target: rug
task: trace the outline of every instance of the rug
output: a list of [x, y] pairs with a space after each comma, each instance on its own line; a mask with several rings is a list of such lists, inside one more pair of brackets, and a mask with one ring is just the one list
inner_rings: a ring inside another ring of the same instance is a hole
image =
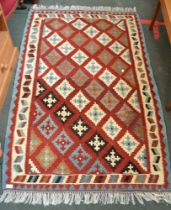
[[112, 8], [64, 7], [53, 7], [35, 6], [30, 11], [26, 26], [24, 38], [21, 48], [20, 58], [16, 75], [8, 125], [3, 162], [3, 194], [0, 198], [0, 202], [8, 202], [51, 205], [61, 204], [100, 203], [104, 204], [117, 203], [127, 204], [152, 200], [158, 202], [164, 200], [171, 204], [169, 173], [169, 164], [165, 128], [161, 112], [160, 102], [146, 52], [138, 16], [133, 9]]

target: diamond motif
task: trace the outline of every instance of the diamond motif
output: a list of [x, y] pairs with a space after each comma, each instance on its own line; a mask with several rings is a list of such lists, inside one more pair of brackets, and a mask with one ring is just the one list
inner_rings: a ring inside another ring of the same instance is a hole
[[68, 75], [74, 68], [74, 67], [69, 61], [65, 59], [66, 60], [62, 61], [59, 65], [57, 65], [56, 69], [60, 71], [64, 76]]
[[35, 102], [35, 107], [33, 115], [34, 117], [33, 124], [34, 124], [40, 120], [44, 115], [45, 113], [41, 108], [37, 102]]
[[40, 59], [39, 64], [38, 70], [38, 74], [39, 76], [43, 74], [48, 68], [48, 66], [44, 63], [42, 59]]
[[112, 83], [116, 78], [117, 77], [113, 75], [110, 71], [106, 69], [100, 76], [99, 78], [108, 86], [110, 86]]
[[118, 135], [121, 130], [121, 128], [111, 116], [103, 126], [103, 129], [108, 136], [113, 140], [114, 140], [117, 135]]
[[72, 99], [71, 102], [80, 112], [84, 109], [89, 102], [89, 101], [80, 90]]
[[62, 56], [58, 53], [57, 54], [56, 50], [53, 50], [49, 52], [48, 55], [45, 56], [45, 57], [50, 64], [54, 66], [60, 59], [61, 61]]
[[81, 20], [79, 19], [77, 19], [72, 25], [79, 30], [83, 29], [87, 24]]
[[70, 26], [66, 26], [66, 27], [61, 30], [60, 29], [60, 34], [62, 34], [62, 36], [63, 36], [67, 39], [75, 32]]
[[61, 78], [53, 71], [55, 70], [50, 70], [50, 72], [49, 70], [47, 74], [44, 75], [46, 76], [43, 76], [44, 81], [51, 87], [52, 86]]
[[139, 174], [140, 173], [138, 169], [135, 165], [136, 164], [131, 163], [133, 162], [128, 162], [128, 165], [127, 163], [126, 168], [125, 166], [123, 171], [122, 169], [122, 173], [125, 174]]
[[53, 93], [53, 92], [50, 91], [42, 100], [43, 103], [49, 110], [54, 107], [54, 106], [58, 101], [58, 100]]
[[108, 172], [104, 167], [99, 160], [96, 160], [90, 168], [87, 173], [90, 174], [107, 174]]
[[135, 156], [134, 158], [145, 171], [147, 170], [147, 154], [145, 146], [142, 146], [139, 151]]
[[46, 53], [49, 49], [50, 48], [47, 43], [43, 40], [42, 39], [40, 46], [40, 56], [41, 56]]
[[78, 46], [80, 47], [81, 46], [89, 39], [82, 33], [77, 33], [73, 36], [75, 37], [72, 37], [72, 41]]
[[119, 55], [119, 54], [126, 48], [122, 45], [117, 41], [116, 41], [109, 47], [115, 54]]
[[102, 33], [97, 39], [101, 44], [105, 46], [112, 40], [106, 33]]
[[78, 70], [71, 78], [75, 83], [77, 85], [80, 87], [84, 85], [88, 79], [88, 77], [82, 70]]
[[94, 75], [103, 67], [101, 65], [97, 63], [93, 58], [89, 63], [88, 61], [88, 63], [85, 67], [85, 68], [90, 74]]
[[85, 88], [87, 89], [85, 89], [88, 94], [95, 99], [101, 94], [104, 89], [96, 80], [92, 80], [88, 86]]
[[80, 138], [81, 138], [88, 132], [90, 128], [89, 127], [82, 119], [83, 118], [80, 118], [76, 120], [73, 124], [71, 128], [74, 133]]
[[130, 65], [131, 65], [131, 59], [129, 50], [127, 49], [128, 50], [124, 51], [120, 57], [126, 62]]
[[46, 90], [43, 84], [39, 81], [37, 81], [36, 88], [36, 95], [38, 98], [38, 96], [42, 94], [40, 93], [42, 93]]
[[59, 94], [63, 96], [64, 99], [65, 97], [65, 100], [74, 89], [66, 79], [64, 80], [59, 84], [61, 85], [59, 85], [55, 88], [59, 93]]
[[114, 57], [108, 50], [104, 49], [105, 50], [102, 50], [98, 56], [97, 56], [100, 61], [105, 65], [108, 65], [114, 58]]
[[69, 158], [77, 169], [80, 171], [81, 170], [87, 165], [91, 158], [91, 156], [83, 149], [81, 145], [80, 144], [69, 157]]
[[84, 47], [83, 45], [84, 50], [90, 54], [91, 55], [95, 55], [97, 51], [101, 49], [101, 48], [100, 44], [95, 42], [96, 41], [90, 40]]
[[47, 39], [51, 45], [55, 47], [57, 45], [62, 41], [62, 38], [56, 33], [54, 33]]
[[103, 105], [108, 111], [112, 111], [116, 106], [119, 102], [117, 98], [113, 96], [113, 94], [109, 91], [106, 93], [105, 94], [100, 101]]
[[50, 27], [44, 26], [43, 29], [43, 37], [46, 37], [51, 31], [52, 30], [48, 28]]
[[73, 114], [66, 104], [63, 104], [55, 113], [55, 114], [59, 120], [63, 123], [65, 123], [71, 118]]
[[87, 142], [87, 144], [94, 152], [98, 154], [107, 144], [107, 143], [102, 137], [102, 136], [97, 133], [95, 135], [90, 138]]
[[111, 25], [113, 28], [113, 25], [106, 20], [102, 19], [100, 20], [96, 23], [96, 27], [98, 27], [98, 29], [106, 31], [104, 30], [107, 30], [107, 27], [108, 29]]
[[122, 158], [119, 154], [118, 152], [117, 154], [117, 152], [114, 148], [113, 146], [105, 155], [104, 158], [105, 160], [109, 165], [112, 169], [115, 169], [121, 161], [122, 159]]
[[114, 25], [109, 29], [107, 31], [109, 35], [110, 33], [110, 37], [111, 36], [115, 39], [117, 39], [123, 32], [121, 29]]
[[91, 105], [91, 108], [85, 113], [88, 118], [96, 125], [100, 122], [105, 115], [105, 114], [99, 106], [98, 104], [97, 106], [96, 102], [92, 107]]
[[115, 88], [113, 88], [116, 92], [121, 98], [125, 99], [130, 92], [132, 88], [123, 80], [121, 78], [118, 83], [113, 87]]
[[112, 70], [120, 75], [122, 75], [125, 71], [126, 70], [128, 69], [128, 65], [121, 59], [120, 58], [116, 58], [114, 62], [111, 66]]
[[36, 159], [39, 163], [40, 166], [43, 167], [43, 168], [46, 172], [56, 161], [57, 160], [57, 156], [48, 145], [47, 145], [42, 148], [44, 149], [41, 149], [36, 157]]
[[54, 122], [50, 116], [50, 114], [45, 120], [40, 123], [38, 127], [37, 127], [42, 134], [44, 136], [48, 139], [53, 135], [58, 128], [58, 127]]
[[91, 26], [89, 27], [85, 30], [84, 31], [90, 38], [94, 38], [99, 32], [100, 31], [95, 28], [96, 27]]
[[137, 112], [141, 112], [141, 110], [139, 100], [138, 93], [136, 90], [131, 96], [128, 101], [128, 102]]
[[65, 55], [67, 55], [71, 53], [74, 49], [74, 47], [67, 41], [65, 42], [57, 48]]
[[133, 153], [139, 144], [139, 142], [127, 131], [123, 137], [118, 141], [118, 143], [124, 151], [130, 155]]
[[71, 58], [79, 65], [83, 64], [85, 61], [85, 59], [86, 61], [88, 57], [87, 56], [87, 55], [80, 50], [78, 50]]
[[73, 142], [69, 136], [68, 136], [64, 130], [57, 136], [58, 137], [54, 139], [53, 142], [52, 142], [59, 152], [64, 155], [73, 144]]
[[55, 30], [59, 30], [63, 25], [64, 27], [64, 24], [61, 20], [57, 19], [53, 19], [49, 24], [50, 27]]

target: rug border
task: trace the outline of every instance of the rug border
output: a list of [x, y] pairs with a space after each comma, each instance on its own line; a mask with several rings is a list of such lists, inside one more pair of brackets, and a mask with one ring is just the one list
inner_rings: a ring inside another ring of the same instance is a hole
[[[157, 193], [147, 191], [141, 192], [142, 191], [132, 192], [123, 192], [103, 193], [97, 193], [93, 192], [90, 194], [96, 194], [96, 199], [98, 196], [99, 203], [108, 204], [112, 199], [112, 203], [116, 203], [127, 204], [131, 202], [135, 205], [135, 198], [141, 203], [143, 204], [143, 199], [149, 201], [154, 201], [158, 202], [164, 200], [169, 203], [171, 203], [171, 192], [166, 193], [166, 189], [162, 189], [162, 192], [155, 192]], [[149, 57], [147, 50], [145, 39], [142, 27], [139, 16], [135, 11], [135, 8], [131, 11], [126, 10], [126, 12], [134, 13], [137, 19], [138, 26], [140, 30], [139, 33], [141, 35], [142, 47], [144, 47], [145, 56], [147, 65], [147, 69], [150, 77], [152, 81], [151, 82], [155, 96], [154, 98], [157, 99], [157, 106], [158, 110], [157, 113], [161, 119], [160, 123], [162, 126], [162, 133], [164, 137], [163, 141], [167, 146], [168, 144], [166, 129], [161, 101], [159, 95], [158, 89], [155, 81]], [[23, 58], [22, 57], [24, 51], [26, 36], [23, 36], [20, 49], [20, 53], [16, 73], [14, 79], [14, 83], [13, 88], [12, 97], [8, 119], [6, 134], [4, 147], [3, 166], [3, 171], [6, 171], [7, 168], [6, 163], [8, 159], [7, 154], [8, 150], [9, 138], [11, 131], [10, 129], [12, 125], [13, 110], [15, 106], [16, 95], [18, 92], [17, 87], [20, 76], [20, 67], [22, 63]], [[0, 203], [3, 202], [7, 202], [8, 199], [4, 200], [13, 194], [14, 202], [20, 203], [21, 202], [30, 203], [35, 204], [28, 201], [34, 200], [33, 197], [34, 192], [27, 192], [26, 198], [28, 202], [26, 200], [22, 201], [18, 200], [19, 194], [21, 197], [22, 192], [18, 190], [4, 190], [6, 183], [6, 176], [3, 172], [2, 179], [2, 190], [6, 192], [0, 197]], [[86, 196], [81, 194], [78, 192], [74, 194], [75, 200], [73, 197], [66, 202], [64, 198], [62, 203], [70, 204], [75, 202], [77, 205], [77, 199], [80, 195], [80, 203], [83, 199], [85, 204], [91, 203], [97, 203], [95, 199], [93, 202], [93, 198], [89, 198], [86, 203]], [[171, 189], [171, 173], [170, 164], [169, 151], [168, 147], [165, 147], [165, 151], [166, 155], [165, 159], [167, 162], [168, 177], [169, 187], [167, 191]], [[27, 18], [25, 28], [23, 34], [27, 33], [32, 13], [36, 10], [34, 5], [30, 10]], [[89, 7], [84, 7], [92, 10], [90, 11], [98, 11], [98, 8], [104, 9], [99, 11], [107, 11], [111, 7], [95, 7], [94, 10]], [[110, 196], [109, 202], [102, 202], [101, 199], [104, 196]], [[70, 196], [70, 192], [60, 192], [66, 196], [66, 197]], [[51, 194], [55, 194], [52, 192], [47, 192], [46, 194], [47, 196]], [[71, 8], [71, 10], [74, 10], [74, 6], [70, 7], [64, 8], [66, 9]], [[35, 192], [41, 194], [43, 198], [44, 192]], [[60, 9], [65, 7], [60, 6], [56, 6]], [[46, 204], [42, 201], [45, 206], [51, 204], [51, 203]], [[116, 12], [123, 12], [124, 7], [121, 11]], [[56, 195], [59, 196], [59, 194], [57, 191]], [[109, 10], [113, 12], [117, 10]], [[40, 201], [36, 204], [41, 204]], [[160, 191], [161, 188], [156, 190]], [[80, 7], [83, 9], [84, 6]], [[52, 8], [55, 10], [57, 8]], [[129, 200], [127, 197], [128, 194]], [[107, 10], [104, 8], [108, 8]], [[103, 196], [100, 194], [104, 194]], [[79, 205], [79, 198], [78, 203]], [[48, 8], [50, 7], [45, 7]], [[81, 192], [84, 193], [86, 192]]]

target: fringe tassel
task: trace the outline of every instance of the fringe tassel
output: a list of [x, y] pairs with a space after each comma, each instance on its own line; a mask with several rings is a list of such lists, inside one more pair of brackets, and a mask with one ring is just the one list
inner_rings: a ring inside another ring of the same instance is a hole
[[112, 7], [98, 6], [94, 6], [90, 7], [86, 6], [70, 6], [54, 5], [49, 6], [39, 5], [35, 5], [37, 4], [33, 5], [32, 9], [36, 11], [43, 10], [76, 10], [93, 11], [103, 11], [120, 12], [131, 12], [135, 13], [136, 11], [136, 7], [131, 8], [129, 7], [124, 7], [126, 8], [120, 7]]
[[30, 192], [16, 191], [4, 191], [3, 195], [0, 198], [0, 203], [4, 202], [5, 203], [11, 203], [9, 202], [18, 203], [22, 203], [36, 205], [42, 205], [47, 206], [52, 205], [65, 204], [70, 205], [74, 204], [78, 205], [82, 203], [85, 204], [96, 204], [98, 203], [103, 205], [110, 204], [120, 204], [127, 205], [132, 203], [134, 206], [137, 202], [144, 205], [144, 201], [154, 201], [158, 203], [164, 201], [167, 203], [171, 204], [171, 192], [155, 192], [157, 193], [149, 192], [34, 192], [28, 191]]

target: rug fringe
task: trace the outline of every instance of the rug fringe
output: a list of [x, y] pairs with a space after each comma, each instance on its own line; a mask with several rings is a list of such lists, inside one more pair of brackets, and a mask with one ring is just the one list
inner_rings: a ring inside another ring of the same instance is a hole
[[37, 4], [33, 5], [32, 9], [36, 11], [43, 10], [76, 10], [93, 11], [104, 11], [121, 12], [136, 12], [136, 7], [114, 7], [98, 6], [91, 6], [93, 7], [85, 6], [76, 6], [78, 5], [73, 6], [69, 6], [55, 5], [48, 6], [42, 5], [35, 5]]
[[98, 203], [103, 205], [110, 204], [122, 204], [127, 205], [132, 203], [134, 206], [137, 202], [144, 205], [144, 201], [154, 201], [158, 203], [164, 201], [167, 203], [171, 204], [171, 192], [154, 192], [156, 193], [150, 192], [32, 192], [14, 191], [6, 190], [0, 198], [0, 203], [4, 202], [5, 203], [11, 203], [9, 202], [18, 203], [22, 203], [36, 205], [42, 205], [46, 206], [51, 205], [65, 204], [69, 205], [74, 204], [78, 205], [82, 203], [85, 204], [96, 204]]

